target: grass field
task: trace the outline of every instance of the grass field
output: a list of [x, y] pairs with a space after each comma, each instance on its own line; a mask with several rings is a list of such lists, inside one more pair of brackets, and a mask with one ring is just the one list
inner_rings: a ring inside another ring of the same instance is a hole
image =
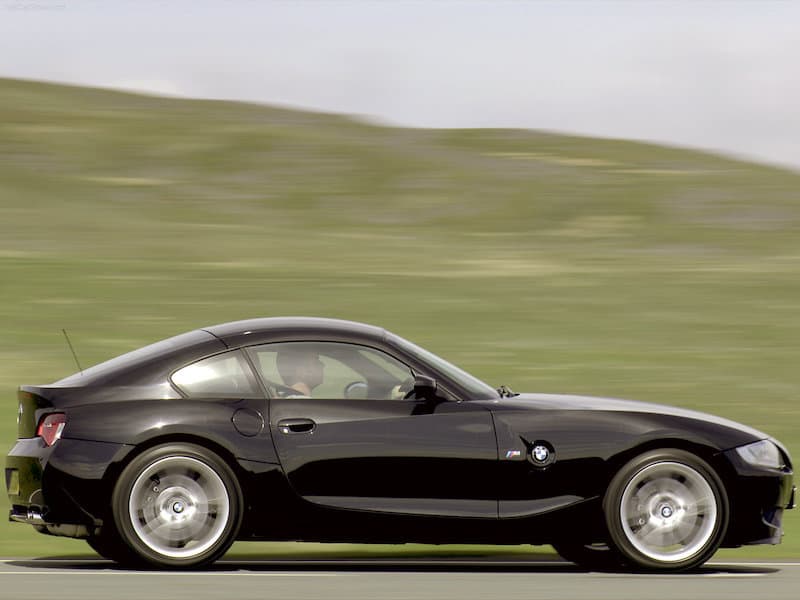
[[[437, 352], [494, 384], [510, 384], [515, 390], [584, 393], [642, 399], [700, 409], [745, 422], [780, 438], [800, 458], [800, 174], [682, 149], [517, 130], [423, 130], [377, 127], [340, 117], [233, 103], [161, 98], [0, 79], [0, 443], [8, 449], [15, 439], [16, 385], [50, 382], [77, 370], [60, 331], [66, 327], [84, 366], [186, 330], [245, 317], [306, 314], [347, 318], [380, 324]], [[30, 527], [0, 523], [0, 556], [89, 552], [84, 543], [39, 536]], [[800, 557], [800, 510], [788, 514], [786, 540], [782, 546], [727, 552], [725, 556]], [[327, 547], [288, 545], [236, 545], [235, 552], [326, 552]], [[452, 552], [495, 551], [453, 547]]]

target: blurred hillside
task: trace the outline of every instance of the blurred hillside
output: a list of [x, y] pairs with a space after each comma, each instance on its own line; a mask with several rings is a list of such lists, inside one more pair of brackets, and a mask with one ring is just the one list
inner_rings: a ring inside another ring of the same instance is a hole
[[[381, 325], [432, 349], [493, 384], [507, 384], [518, 390], [586, 393], [636, 398], [696, 408], [747, 422], [784, 440], [800, 461], [800, 341], [800, 174], [682, 149], [517, 130], [419, 130], [374, 126], [341, 117], [238, 103], [161, 98], [14, 80], [0, 80], [0, 398], [0, 440], [9, 448], [15, 436], [16, 385], [53, 381], [76, 370], [60, 330], [66, 327], [84, 366], [188, 329], [253, 316], [304, 314], [349, 318]], [[26, 528], [0, 525], [0, 534], [34, 537]]]

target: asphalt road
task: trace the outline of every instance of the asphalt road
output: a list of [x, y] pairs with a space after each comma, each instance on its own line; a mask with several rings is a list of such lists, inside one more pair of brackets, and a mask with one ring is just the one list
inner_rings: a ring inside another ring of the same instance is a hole
[[10, 559], [0, 561], [0, 599], [112, 600], [297, 599], [349, 600], [368, 599], [423, 599], [492, 600], [496, 598], [533, 599], [652, 600], [700, 599], [705, 600], [788, 600], [797, 596], [800, 585], [800, 562], [774, 563], [710, 563], [697, 573], [674, 575], [638, 575], [586, 572], [566, 563], [522, 560], [426, 560], [220, 561], [211, 570], [196, 572], [150, 572], [122, 570], [110, 562], [99, 560], [35, 559]]

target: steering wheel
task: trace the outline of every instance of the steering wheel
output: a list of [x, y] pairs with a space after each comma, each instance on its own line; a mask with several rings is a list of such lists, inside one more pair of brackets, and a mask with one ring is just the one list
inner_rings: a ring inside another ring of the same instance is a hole
[[398, 398], [403, 399], [409, 399], [413, 394], [415, 386], [415, 377], [408, 377], [399, 384], [393, 391], [393, 396], [397, 395]]
[[344, 391], [344, 397], [347, 399], [355, 399], [368, 397], [368, 383], [361, 381], [354, 381], [345, 386]]
[[306, 397], [302, 393], [295, 389], [294, 388], [273, 382], [269, 382], [269, 386], [275, 390], [276, 395], [280, 398], [284, 398], [292, 396], [301, 396]]

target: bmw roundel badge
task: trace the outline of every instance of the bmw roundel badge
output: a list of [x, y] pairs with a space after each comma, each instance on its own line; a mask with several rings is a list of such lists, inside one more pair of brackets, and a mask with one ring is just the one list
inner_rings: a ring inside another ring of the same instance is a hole
[[532, 446], [530, 453], [531, 461], [537, 466], [542, 467], [547, 466], [553, 463], [555, 459], [555, 453], [549, 444], [537, 441]]

